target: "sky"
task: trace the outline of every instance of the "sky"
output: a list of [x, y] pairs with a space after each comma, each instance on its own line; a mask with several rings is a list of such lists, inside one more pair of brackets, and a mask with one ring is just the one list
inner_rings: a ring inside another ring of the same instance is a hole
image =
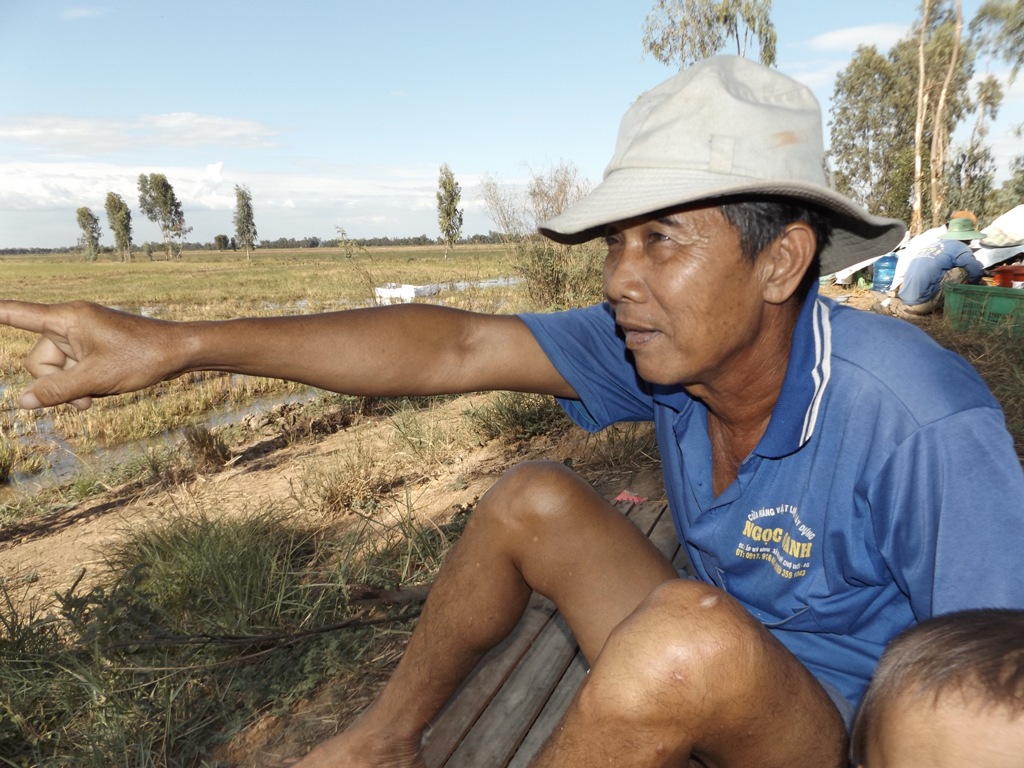
[[[134, 242], [160, 241], [159, 230], [138, 211], [137, 178], [142, 172], [166, 174], [182, 204], [192, 242], [210, 242], [218, 234], [232, 235], [236, 184], [250, 188], [259, 238], [335, 238], [340, 227], [351, 237], [438, 235], [436, 195], [440, 165], [448, 163], [462, 189], [465, 236], [495, 229], [478, 194], [484, 177], [511, 188], [562, 163], [572, 163], [584, 177], [596, 183], [612, 153], [620, 118], [635, 97], [672, 75], [673, 70], [642, 54], [642, 26], [654, 0], [435, 0], [277, 0], [81, 0], [0, 0], [0, 248], [71, 246], [80, 237], [75, 210], [86, 205], [101, 219], [103, 245], [113, 245], [103, 205], [108, 191], [119, 193], [132, 209]], [[911, 29], [919, 5], [912, 0], [863, 0], [855, 4], [774, 0], [772, 14], [778, 37], [778, 68], [814, 89], [826, 123], [835, 74], [848, 64], [857, 45], [875, 45], [883, 52]], [[1011, 86], [990, 136], [1002, 179], [1024, 145], [1011, 129], [1024, 122], [1024, 74]], [[981, 0], [964, 0], [964, 17], [971, 18]], [[989, 69], [1006, 82], [1004, 64]]]

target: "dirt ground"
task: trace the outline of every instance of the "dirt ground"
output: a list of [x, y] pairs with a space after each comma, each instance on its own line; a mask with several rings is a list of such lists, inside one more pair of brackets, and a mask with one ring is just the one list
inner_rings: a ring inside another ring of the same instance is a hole
[[[128, 485], [111, 489], [80, 503], [60, 506], [16, 525], [0, 528], [0, 577], [14, 596], [28, 601], [47, 601], [54, 593], [68, 589], [86, 569], [80, 588], [88, 587], [101, 570], [103, 550], [131, 530], [172, 514], [201, 512], [210, 516], [239, 514], [266, 508], [296, 509], [294, 490], [308, 464], [343, 453], [353, 444], [386, 444], [387, 419], [366, 417], [337, 432], [308, 441], [291, 444], [281, 439], [280, 428], [271, 424], [256, 431], [227, 468], [172, 487]], [[642, 497], [657, 499], [664, 496], [659, 463], [645, 458], [629, 469], [602, 466], [587, 458], [586, 436], [575, 428], [560, 438], [541, 437], [512, 448], [495, 439], [461, 449], [454, 460], [409, 483], [415, 515], [446, 523], [457, 507], [469, 506], [484, 493], [505, 470], [519, 462], [532, 458], [567, 459], [604, 494], [612, 497], [625, 490]], [[226, 745], [218, 757], [231, 766], [270, 768], [286, 765], [344, 725], [347, 715], [360, 711], [384, 681], [380, 667], [355, 690], [340, 690], [326, 682], [320, 693], [285, 716], [264, 716]], [[442, 404], [432, 414], [437, 419], [455, 419], [484, 396], [468, 396]], [[335, 523], [341, 527], [353, 518], [341, 517]]]
[[[372, 444], [375, 433], [390, 429], [386, 419], [367, 418], [335, 433], [293, 445], [279, 439], [278, 428], [268, 425], [253, 435], [251, 442], [236, 451], [236, 459], [225, 469], [173, 487], [127, 485], [114, 488], [76, 504], [62, 505], [24, 522], [0, 530], [0, 577], [9, 585], [23, 585], [26, 595], [47, 595], [70, 586], [83, 570], [91, 571], [101, 564], [103, 548], [132, 528], [170, 514], [201, 511], [217, 515], [239, 514], [272, 507], [289, 509], [296, 507], [295, 488], [309, 462], [343, 452], [355, 441]], [[585, 437], [576, 429], [560, 439], [539, 438], [512, 449], [496, 440], [462, 448], [455, 460], [411, 481], [411, 493], [416, 514], [439, 522], [448, 520], [455, 506], [469, 506], [490, 487], [500, 474], [518, 462], [532, 458], [573, 459], [575, 464], [602, 492], [613, 495], [625, 489], [654, 499], [663, 496], [659, 465], [649, 460], [642, 469], [622, 470], [591, 466], [579, 459]], [[434, 413], [436, 419], [456, 418], [482, 396], [455, 399], [438, 407]]]

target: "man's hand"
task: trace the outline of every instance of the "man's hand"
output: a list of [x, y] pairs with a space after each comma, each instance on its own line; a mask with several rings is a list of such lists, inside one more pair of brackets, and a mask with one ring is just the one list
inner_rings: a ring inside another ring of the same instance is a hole
[[172, 323], [139, 317], [83, 302], [49, 305], [15, 301], [0, 301], [0, 323], [38, 334], [40, 338], [25, 360], [25, 367], [36, 380], [19, 396], [20, 407], [32, 409], [68, 402], [81, 410], [89, 409], [93, 397], [134, 391], [179, 374], [173, 364]]

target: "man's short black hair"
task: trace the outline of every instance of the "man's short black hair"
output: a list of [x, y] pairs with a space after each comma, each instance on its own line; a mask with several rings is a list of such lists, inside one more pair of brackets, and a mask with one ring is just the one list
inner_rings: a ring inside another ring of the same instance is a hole
[[722, 214], [739, 235], [741, 248], [746, 257], [753, 261], [783, 233], [788, 225], [794, 222], [805, 222], [814, 230], [817, 242], [814, 256], [798, 289], [798, 295], [801, 301], [807, 296], [811, 286], [820, 277], [820, 256], [831, 240], [833, 227], [830, 218], [815, 207], [790, 200], [759, 200], [728, 201], [719, 206]]

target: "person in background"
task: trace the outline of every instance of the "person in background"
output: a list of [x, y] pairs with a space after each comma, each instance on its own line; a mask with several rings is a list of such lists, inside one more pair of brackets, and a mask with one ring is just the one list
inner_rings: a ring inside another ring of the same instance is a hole
[[975, 257], [970, 247], [972, 241], [984, 238], [984, 234], [976, 230], [970, 218], [953, 218], [948, 223], [946, 232], [935, 242], [921, 249], [919, 253], [909, 264], [895, 297], [891, 296], [873, 307], [877, 311], [912, 320], [928, 315], [941, 308], [943, 299], [942, 286], [948, 283], [977, 283], [983, 275], [983, 267]]
[[897, 636], [883, 654], [859, 709], [851, 740], [851, 762], [861, 768], [962, 768], [1016, 768], [1024, 763], [1024, 611], [981, 609], [950, 613], [921, 622]]
[[904, 241], [895, 249], [894, 254], [898, 258], [888, 295], [895, 297], [910, 263], [926, 248], [939, 242], [944, 234], [948, 231], [948, 220], [961, 218], [970, 219], [973, 227], [977, 229], [978, 221], [977, 217], [972, 211], [964, 209], [953, 212], [944, 223], [913, 237], [908, 234], [904, 236]]

